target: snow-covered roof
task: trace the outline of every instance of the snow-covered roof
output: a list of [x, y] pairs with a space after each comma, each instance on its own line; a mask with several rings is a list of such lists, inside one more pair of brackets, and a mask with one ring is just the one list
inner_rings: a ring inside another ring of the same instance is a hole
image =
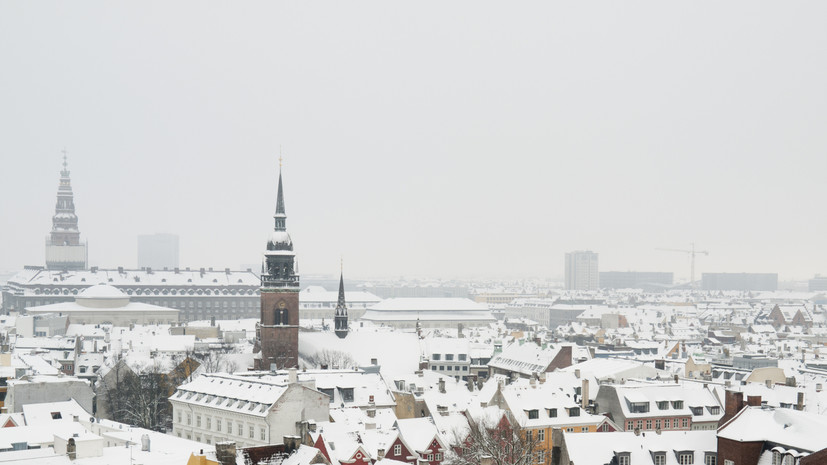
[[514, 372], [526, 375], [545, 372], [551, 363], [565, 345], [556, 345], [540, 346], [533, 342], [521, 343], [521, 341], [511, 344], [503, 349], [501, 353], [494, 355], [487, 365], [491, 367]]
[[665, 465], [675, 465], [679, 463], [677, 453], [689, 451], [694, 455], [690, 463], [701, 464], [705, 463], [705, 453], [715, 453], [717, 449], [717, 440], [715, 430], [708, 431], [664, 431], [660, 434], [650, 433], [636, 435], [632, 432], [610, 432], [590, 434], [564, 433], [566, 445], [570, 461], [576, 464], [602, 464], [612, 462], [615, 454], [628, 453], [630, 458], [629, 463], [634, 464], [646, 464], [653, 463], [652, 453], [665, 453]]
[[718, 437], [744, 442], [761, 441], [768, 441], [803, 451], [814, 452], [822, 449], [826, 446], [824, 433], [827, 429], [827, 416], [804, 412], [783, 408], [765, 407], [748, 407], [742, 410], [728, 422], [719, 428]]
[[284, 384], [278, 384], [271, 381], [224, 374], [204, 374], [191, 382], [181, 385], [171, 397], [170, 401], [206, 406], [231, 412], [257, 416], [266, 416], [269, 410], [287, 390], [288, 386]]

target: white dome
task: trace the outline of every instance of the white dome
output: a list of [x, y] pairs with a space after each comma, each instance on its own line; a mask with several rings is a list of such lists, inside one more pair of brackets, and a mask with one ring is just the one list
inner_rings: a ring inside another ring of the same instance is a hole
[[79, 298], [92, 299], [123, 299], [128, 297], [125, 293], [111, 285], [105, 284], [97, 284], [86, 289], [80, 292], [77, 297]]

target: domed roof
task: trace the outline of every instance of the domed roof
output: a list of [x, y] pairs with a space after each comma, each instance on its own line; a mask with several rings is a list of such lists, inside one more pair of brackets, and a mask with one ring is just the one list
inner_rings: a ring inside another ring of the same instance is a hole
[[292, 250], [293, 246], [289, 233], [283, 230], [276, 230], [272, 232], [267, 244], [267, 250]]
[[93, 299], [123, 299], [128, 297], [124, 292], [108, 284], [96, 284], [80, 292], [77, 296], [78, 298]]

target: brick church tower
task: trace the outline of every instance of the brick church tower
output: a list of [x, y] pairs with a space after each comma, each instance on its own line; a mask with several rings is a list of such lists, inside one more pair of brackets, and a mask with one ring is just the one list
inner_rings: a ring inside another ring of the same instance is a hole
[[261, 319], [257, 328], [257, 344], [260, 349], [260, 357], [255, 360], [255, 368], [261, 370], [278, 369], [298, 367], [298, 339], [299, 317], [298, 310], [300, 285], [296, 267], [292, 241], [286, 229], [286, 218], [283, 193], [281, 170], [280, 165], [274, 230], [267, 243], [261, 278]]

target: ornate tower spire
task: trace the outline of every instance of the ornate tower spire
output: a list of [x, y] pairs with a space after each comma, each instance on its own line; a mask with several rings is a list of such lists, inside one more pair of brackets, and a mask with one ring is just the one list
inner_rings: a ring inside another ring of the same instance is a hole
[[340, 338], [345, 338], [348, 333], [348, 319], [343, 280], [343, 271], [340, 270], [340, 278], [338, 294], [338, 300], [335, 312], [334, 323], [335, 321], [335, 334]]
[[280, 156], [279, 161], [279, 174], [276, 207], [276, 211], [274, 216], [275, 222], [275, 231], [286, 231], [286, 216], [285, 211], [283, 190], [282, 175], [282, 159]]
[[52, 219], [52, 228], [46, 244], [46, 264], [49, 269], [85, 269], [87, 264], [87, 252], [86, 245], [81, 243], [77, 217], [73, 200], [73, 193], [71, 185], [70, 172], [68, 168], [67, 153], [64, 148], [63, 152], [63, 168], [60, 173], [60, 178], [54, 215]]
[[299, 317], [298, 313], [300, 285], [292, 240], [286, 229], [286, 219], [284, 203], [281, 160], [280, 156], [279, 161], [279, 174], [274, 228], [267, 243], [261, 275], [261, 317], [258, 327], [257, 347], [262, 351], [255, 363], [257, 369], [278, 369], [296, 367], [298, 363], [298, 333]]

